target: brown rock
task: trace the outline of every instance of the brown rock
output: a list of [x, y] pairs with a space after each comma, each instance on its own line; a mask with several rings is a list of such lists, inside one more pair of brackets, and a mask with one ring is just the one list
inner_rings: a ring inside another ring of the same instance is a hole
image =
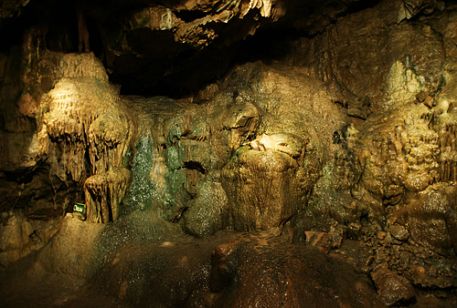
[[87, 215], [89, 222], [106, 223], [116, 220], [119, 216], [119, 205], [125, 194], [128, 184], [130, 176], [129, 170], [123, 168], [121, 169], [110, 170], [109, 172], [95, 175], [92, 176], [87, 179], [84, 185], [85, 191], [85, 198], [87, 205]]
[[321, 251], [325, 253], [328, 253], [330, 249], [330, 242], [329, 235], [327, 232], [309, 231], [305, 231], [306, 243], [309, 245], [316, 247]]
[[396, 305], [409, 302], [415, 299], [415, 295], [414, 290], [412, 286], [408, 280], [403, 277], [396, 274], [388, 269], [387, 265], [382, 265], [376, 269], [370, 274], [378, 290], [378, 294], [384, 303], [389, 306]]
[[380, 232], [377, 232], [377, 238], [380, 240], [384, 240], [386, 236], [386, 232], [382, 231], [378, 231]]
[[390, 226], [389, 230], [391, 235], [396, 239], [400, 241], [406, 241], [409, 237], [409, 231], [403, 226], [396, 224], [391, 226]]
[[20, 113], [26, 116], [32, 117], [36, 115], [36, 114], [39, 110], [39, 102], [38, 102], [28, 93], [24, 93], [19, 100], [18, 104], [19, 110]]
[[427, 97], [427, 95], [424, 91], [420, 91], [416, 96], [416, 101], [422, 103], [424, 102]]
[[319, 250], [325, 253], [328, 253], [330, 249], [335, 249], [340, 247], [342, 243], [343, 239], [343, 230], [336, 228], [332, 227], [329, 232], [312, 231], [310, 230], [305, 232], [306, 244], [319, 248]]
[[[227, 283], [218, 285], [222, 287], [216, 291], [219, 295], [213, 307], [309, 307], [380, 307], [381, 303], [376, 297], [365, 276], [354, 271], [353, 267], [334, 258], [330, 258], [316, 250], [302, 245], [285, 245], [278, 246], [275, 239], [266, 239], [268, 245], [257, 246], [258, 241], [243, 241], [238, 243], [233, 253], [213, 264], [212, 270], [216, 269], [219, 274], [219, 282], [224, 276]], [[222, 248], [228, 251], [233, 248]]]
[[435, 101], [434, 100], [431, 96], [427, 96], [423, 102], [427, 107], [431, 109], [432, 108], [436, 105]]

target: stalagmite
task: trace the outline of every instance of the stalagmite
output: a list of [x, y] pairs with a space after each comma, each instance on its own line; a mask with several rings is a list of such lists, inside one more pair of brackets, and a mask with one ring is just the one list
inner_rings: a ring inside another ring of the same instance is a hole
[[123, 168], [121, 169], [114, 169], [107, 172], [91, 176], [86, 181], [84, 185], [87, 210], [87, 218], [90, 222], [101, 223], [107, 223], [116, 220], [119, 216], [120, 209], [119, 208], [120, 203], [126, 192], [130, 177], [130, 173], [128, 169]]
[[129, 148], [133, 130], [131, 121], [120, 102], [117, 92], [107, 81], [106, 73], [99, 69], [99, 63], [91, 53], [76, 55], [71, 54], [63, 56], [60, 65], [60, 73], [63, 77], [58, 80], [54, 88], [44, 96], [43, 101], [44, 109], [42, 129], [49, 135], [49, 145], [51, 173], [58, 176], [63, 182], [72, 182], [84, 185], [85, 197], [88, 208], [88, 215], [89, 221], [106, 223], [119, 217], [119, 205], [126, 191], [129, 181], [129, 171], [123, 167], [124, 163], [124, 158]]

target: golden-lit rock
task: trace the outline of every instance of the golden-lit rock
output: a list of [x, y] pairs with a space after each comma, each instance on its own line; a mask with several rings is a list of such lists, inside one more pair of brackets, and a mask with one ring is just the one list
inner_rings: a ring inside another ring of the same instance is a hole
[[84, 183], [86, 206], [87, 204], [87, 218], [90, 222], [105, 223], [118, 219], [120, 211], [120, 204], [125, 194], [130, 178], [130, 171], [124, 168], [122, 169], [111, 169], [105, 173], [99, 173], [88, 178]]

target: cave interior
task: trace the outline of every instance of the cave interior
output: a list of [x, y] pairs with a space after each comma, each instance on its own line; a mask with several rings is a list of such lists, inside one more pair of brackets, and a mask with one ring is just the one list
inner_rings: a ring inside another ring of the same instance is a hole
[[457, 307], [457, 0], [115, 0], [111, 1], [0, 0], [0, 250], [0, 306], [5, 307], [279, 307]]

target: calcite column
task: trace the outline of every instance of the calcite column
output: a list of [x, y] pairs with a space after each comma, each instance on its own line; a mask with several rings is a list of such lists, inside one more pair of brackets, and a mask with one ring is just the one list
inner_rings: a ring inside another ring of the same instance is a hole
[[130, 171], [124, 168], [107, 171], [108, 172], [91, 176], [86, 181], [84, 185], [86, 203], [87, 207], [87, 217], [88, 221], [98, 223], [106, 223], [115, 220], [119, 217], [119, 206], [126, 192], [129, 183], [130, 175]]

